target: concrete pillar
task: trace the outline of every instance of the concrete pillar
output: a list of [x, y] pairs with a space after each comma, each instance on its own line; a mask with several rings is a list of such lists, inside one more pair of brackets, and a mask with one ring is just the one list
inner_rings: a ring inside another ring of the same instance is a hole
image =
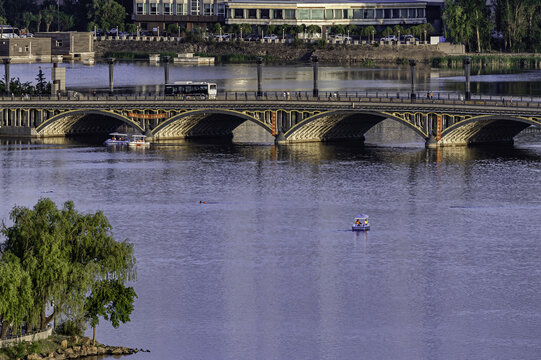
[[169, 83], [169, 66], [170, 56], [164, 56], [163, 63], [164, 61], [164, 74], [165, 80], [164, 78], [165, 84], [167, 84]]
[[416, 98], [415, 89], [415, 72], [416, 60], [414, 59], [410, 59], [409, 62], [410, 66], [411, 78], [411, 92], [410, 96], [411, 100], [417, 99]]
[[5, 91], [6, 95], [10, 95], [10, 67], [11, 59], [9, 58], [5, 58], [3, 59], [5, 70]]
[[471, 62], [471, 57], [465, 57], [463, 60], [464, 65], [465, 77], [465, 82], [466, 80], [465, 87], [465, 100], [471, 100], [470, 80]]
[[261, 97], [263, 96], [262, 87], [262, 65], [263, 59], [262, 57], [258, 57], [257, 60], [257, 76], [258, 82], [257, 97]]
[[114, 66], [115, 58], [108, 58], [109, 68], [109, 95], [113, 95], [114, 87]]
[[318, 97], [319, 95], [318, 82], [318, 57], [317, 55], [313, 55], [311, 58], [313, 66], [313, 97]]

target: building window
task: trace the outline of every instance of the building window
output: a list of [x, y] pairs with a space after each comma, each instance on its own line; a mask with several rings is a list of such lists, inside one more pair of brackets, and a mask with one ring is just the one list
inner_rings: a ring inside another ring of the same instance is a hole
[[157, 13], [157, 4], [155, 3], [151, 3], [150, 6], [150, 14], [152, 15], [156, 15]]
[[208, 16], [212, 15], [212, 4], [204, 4], [204, 15]]
[[244, 9], [234, 9], [234, 18], [237, 19], [244, 19]]
[[395, 18], [400, 18], [400, 9], [393, 9], [392, 12], [392, 17]]
[[62, 47], [63, 45], [63, 41], [61, 40], [56, 40], [55, 45], [56, 43], [56, 47]]
[[342, 19], [343, 17], [343, 10], [341, 9], [337, 9], [335, 10], [334, 11], [334, 19]]
[[168, 3], [164, 3], [164, 15], [170, 15], [171, 13], [171, 5]]
[[284, 18], [287, 19], [295, 19], [295, 9], [285, 9], [284, 12]]
[[185, 9], [184, 4], [178, 4], [177, 2], [177, 10], [176, 14], [179, 15], [184, 15], [186, 14], [186, 10]]
[[353, 12], [353, 18], [356, 19], [363, 19], [363, 10], [361, 9], [354, 9]]
[[190, 9], [190, 14], [193, 15], [199, 15], [200, 10], [199, 7], [199, 0], [191, 0]]
[[376, 19], [383, 19], [384, 17], [384, 10], [382, 9], [376, 9]]
[[261, 9], [260, 12], [260, 18], [263, 19], [270, 19], [270, 13], [269, 9]]
[[424, 18], [426, 16], [425, 13], [425, 9], [421, 8], [419, 9], [417, 9], [417, 17], [420, 18]]
[[283, 19], [283, 13], [282, 9], [277, 9], [273, 10], [273, 19]]
[[332, 9], [326, 9], [325, 12], [325, 18], [328, 19], [332, 19], [334, 18], [334, 14]]
[[25, 45], [25, 52], [29, 52], [29, 45]]
[[392, 17], [392, 13], [391, 9], [384, 9], [384, 18], [386, 19], [390, 19]]
[[257, 10], [255, 9], [248, 9], [248, 19], [257, 19]]
[[324, 10], [322, 9], [312, 9], [311, 12], [311, 18], [314, 20], [324, 20]]
[[301, 20], [309, 20], [310, 18], [310, 10], [308, 9], [299, 9], [298, 12], [298, 19]]
[[373, 19], [374, 17], [374, 9], [364, 9], [364, 18], [367, 19]]
[[143, 14], [144, 14], [143, 9], [144, 9], [143, 7], [143, 3], [137, 3], [136, 14], [140, 15]]
[[217, 5], [217, 10], [218, 14], [216, 15], [221, 16], [225, 16], [225, 5], [224, 3], [220, 3], [218, 4]]

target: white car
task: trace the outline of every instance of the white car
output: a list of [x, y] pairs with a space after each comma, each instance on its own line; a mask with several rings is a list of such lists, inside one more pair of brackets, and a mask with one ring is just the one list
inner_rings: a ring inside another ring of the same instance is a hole
[[389, 35], [383, 38], [381, 38], [381, 41], [395, 41], [397, 40], [395, 35]]
[[269, 34], [271, 35], [266, 35], [262, 38], [265, 40], [274, 40], [278, 39], [278, 36], [273, 34]]

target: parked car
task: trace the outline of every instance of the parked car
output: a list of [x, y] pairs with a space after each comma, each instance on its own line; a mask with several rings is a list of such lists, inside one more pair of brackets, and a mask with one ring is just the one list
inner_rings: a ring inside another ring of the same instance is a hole
[[230, 38], [230, 35], [228, 34], [218, 34], [214, 35], [214, 38], [218, 40], [225, 40]]
[[408, 42], [413, 42], [418, 41], [420, 40], [412, 35], [404, 35], [400, 37], [401, 41]]
[[380, 39], [382, 41], [396, 41], [397, 39], [395, 35], [389, 35]]
[[334, 34], [334, 39], [337, 40], [350, 41], [353, 39], [350, 36], [339, 34], [335, 35]]
[[278, 36], [273, 34], [268, 34], [270, 35], [265, 35], [263, 39], [266, 40], [277, 40], [278, 38]]
[[256, 34], [250, 34], [244, 37], [245, 42], [246, 41], [256, 41], [260, 40], [260, 36]]

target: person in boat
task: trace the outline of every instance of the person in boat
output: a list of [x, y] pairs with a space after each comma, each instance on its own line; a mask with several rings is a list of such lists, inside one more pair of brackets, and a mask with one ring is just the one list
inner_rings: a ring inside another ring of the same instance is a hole
[[360, 219], [356, 219], [355, 225], [356, 224], [358, 226], [362, 225], [361, 224], [359, 220]]

